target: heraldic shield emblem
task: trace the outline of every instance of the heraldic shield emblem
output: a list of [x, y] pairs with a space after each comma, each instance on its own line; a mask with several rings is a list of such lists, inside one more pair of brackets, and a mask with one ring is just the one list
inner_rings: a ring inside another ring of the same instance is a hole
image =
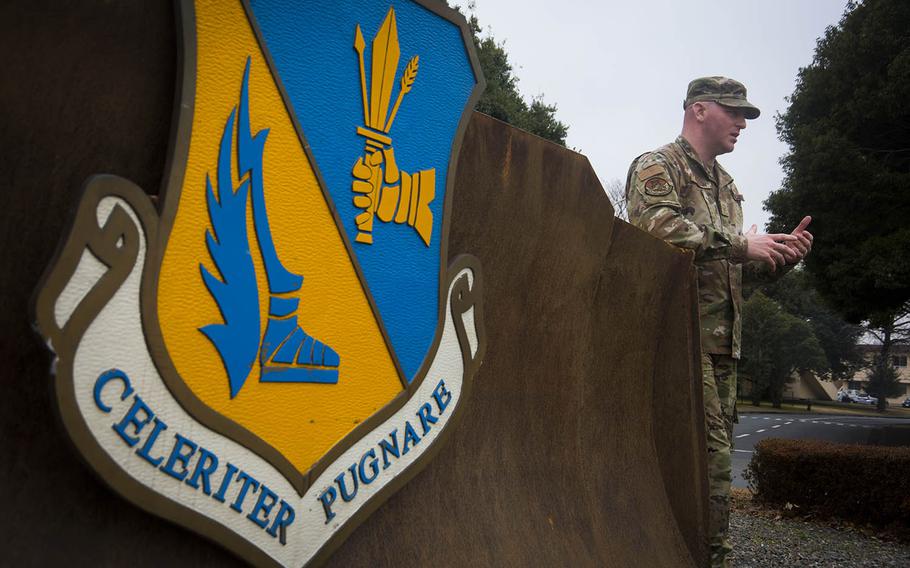
[[181, 3], [182, 49], [179, 102], [164, 194], [154, 201], [128, 180], [103, 174], [90, 179], [66, 242], [45, 277], [36, 300], [37, 325], [56, 355], [55, 389], [64, 425], [87, 461], [116, 490], [141, 507], [211, 537], [255, 564], [301, 566], [320, 562], [375, 508], [421, 468], [458, 418], [484, 351], [479, 262], [465, 255], [447, 264], [447, 233], [455, 162], [468, 115], [484, 85], [464, 19], [442, 3], [406, 0], [284, 3], [276, 0], [199, 1]]

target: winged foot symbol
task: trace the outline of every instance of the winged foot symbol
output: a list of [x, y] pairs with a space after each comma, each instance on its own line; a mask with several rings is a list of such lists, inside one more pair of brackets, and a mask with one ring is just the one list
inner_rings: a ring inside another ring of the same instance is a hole
[[[234, 108], [226, 122], [220, 144], [217, 168], [217, 196], [212, 186], [210, 176], [206, 175], [206, 193], [211, 229], [206, 232], [206, 244], [212, 260], [220, 274], [220, 279], [200, 263], [201, 274], [207, 288], [218, 306], [224, 321], [199, 328], [217, 349], [228, 375], [231, 399], [237, 395], [252, 372], [258, 356], [261, 369], [260, 382], [337, 383], [340, 358], [334, 349], [309, 334], [298, 325], [299, 294], [304, 276], [289, 271], [280, 261], [273, 240], [266, 208], [262, 172], [263, 153], [269, 129], [262, 129], [253, 136], [250, 130], [249, 87], [250, 58], [247, 58], [238, 107]], [[269, 305], [264, 335], [259, 308], [259, 293], [247, 226], [247, 210], [251, 205], [254, 228], [268, 283]], [[236, 160], [239, 179], [236, 186], [231, 174], [232, 147], [234, 143], [235, 117], [237, 124]]]

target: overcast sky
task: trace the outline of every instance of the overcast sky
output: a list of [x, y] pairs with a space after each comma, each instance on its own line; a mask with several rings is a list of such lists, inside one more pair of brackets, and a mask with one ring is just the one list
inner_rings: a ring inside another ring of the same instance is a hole
[[718, 159], [731, 174], [746, 199], [744, 203], [746, 228], [754, 222], [763, 230], [768, 217], [761, 204], [770, 191], [779, 187], [783, 174], [778, 160], [788, 148], [776, 138], [774, 114], [785, 109], [785, 97], [792, 93], [798, 69], [811, 63], [817, 38], [840, 19], [846, 5], [846, 0], [735, 0], [723, 2], [703, 0], [634, 2], [565, 0], [476, 0], [475, 12], [483, 29], [504, 44], [519, 80], [519, 88], [526, 97], [542, 94], [546, 103], [558, 105], [557, 118], [570, 126], [566, 145], [587, 155], [603, 184], [617, 177], [625, 181], [628, 165], [635, 156], [673, 140], [681, 130], [683, 101], [688, 82], [698, 76], [725, 75], [745, 83], [749, 100], [763, 111], [759, 118], [748, 123], [733, 152]]

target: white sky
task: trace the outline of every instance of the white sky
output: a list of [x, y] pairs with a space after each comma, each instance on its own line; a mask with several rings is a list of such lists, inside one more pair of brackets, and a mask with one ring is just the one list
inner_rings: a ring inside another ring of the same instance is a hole
[[788, 148], [776, 138], [774, 115], [786, 108], [785, 97], [792, 93], [798, 69], [811, 63], [817, 38], [823, 34], [826, 27], [839, 22], [847, 0], [729, 0], [722, 2], [703, 0], [634, 2], [565, 0], [476, 0], [475, 12], [484, 30], [505, 46], [525, 98], [542, 94], [546, 103], [558, 105], [557, 118], [569, 126], [567, 145], [587, 155], [603, 184], [617, 177], [624, 182], [628, 166], [635, 156], [675, 139], [682, 127], [682, 101], [689, 81], [698, 76], [725, 75], [745, 83], [750, 101], [762, 110], [762, 115], [749, 123], [740, 137], [735, 151], [719, 158], [745, 196], [745, 225], [758, 224], [761, 230], [769, 218], [761, 203], [779, 185], [784, 175], [778, 161]]

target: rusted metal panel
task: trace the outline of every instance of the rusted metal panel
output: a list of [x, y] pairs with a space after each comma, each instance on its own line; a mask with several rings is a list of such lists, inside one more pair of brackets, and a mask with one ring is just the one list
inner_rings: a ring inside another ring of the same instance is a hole
[[453, 209], [452, 250], [473, 250], [485, 266], [485, 324], [489, 346], [465, 420], [433, 463], [353, 534], [329, 565], [492, 565], [673, 566], [701, 565], [705, 557], [706, 487], [695, 293], [689, 256], [614, 218], [613, 210], [586, 158], [476, 112], [462, 147]]
[[223, 549], [131, 505], [101, 483], [82, 462], [58, 421], [51, 393], [50, 353], [30, 325], [29, 305], [33, 293], [76, 209], [87, 177], [105, 171], [131, 179], [148, 192], [157, 194], [164, 171], [174, 106], [176, 66], [175, 14], [170, 2], [111, 2], [99, 0], [64, 3], [40, 0], [35, 2], [4, 3], [0, 11], [0, 44], [5, 54], [4, 80], [0, 82], [0, 149], [0, 243], [0, 389], [0, 496], [6, 513], [0, 521], [0, 543], [4, 564], [25, 566], [34, 565], [160, 566], [162, 562], [200, 566], [240, 566], [241, 562]]

